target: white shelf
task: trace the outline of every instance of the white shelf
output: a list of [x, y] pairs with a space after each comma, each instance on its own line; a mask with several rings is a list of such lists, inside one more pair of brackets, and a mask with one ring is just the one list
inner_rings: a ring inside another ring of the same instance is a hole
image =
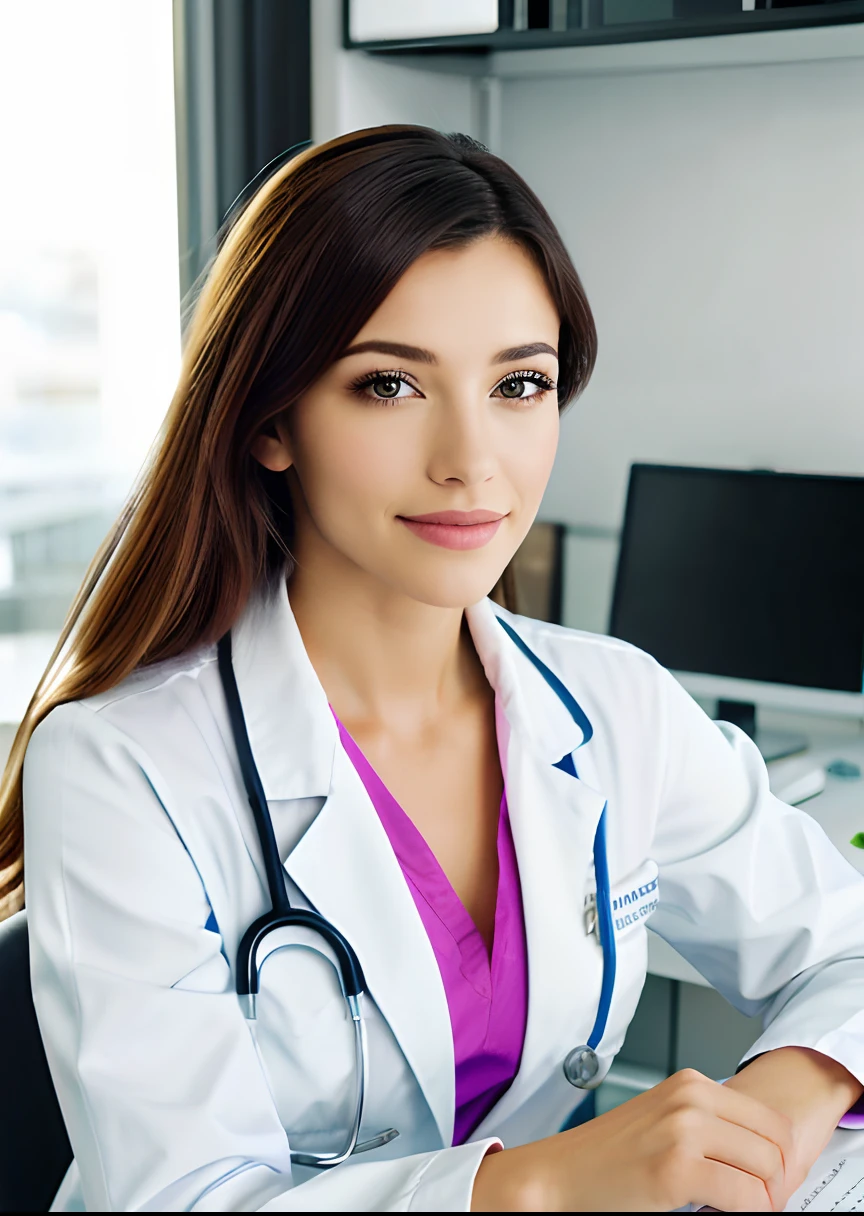
[[736, 678], [708, 675], [675, 670], [672, 674], [693, 697], [725, 699], [742, 702], [749, 702], [762, 707], [855, 719], [859, 721], [864, 720], [864, 693], [843, 692], [781, 684], [766, 683]]

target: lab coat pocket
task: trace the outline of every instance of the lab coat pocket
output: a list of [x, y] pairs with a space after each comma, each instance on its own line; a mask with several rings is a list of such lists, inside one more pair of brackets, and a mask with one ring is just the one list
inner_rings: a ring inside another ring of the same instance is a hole
[[659, 899], [659, 883], [657, 862], [649, 858], [623, 880], [611, 885], [610, 899], [613, 928], [617, 944], [623, 937], [631, 933], [638, 925], [644, 925], [657, 907]]

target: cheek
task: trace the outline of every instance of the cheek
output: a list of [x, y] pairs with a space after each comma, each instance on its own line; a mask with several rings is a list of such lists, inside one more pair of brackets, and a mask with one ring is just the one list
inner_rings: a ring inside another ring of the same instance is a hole
[[343, 417], [317, 429], [315, 433], [298, 436], [297, 467], [309, 504], [317, 514], [333, 518], [337, 512], [341, 517], [347, 509], [354, 514], [377, 513], [397, 496], [411, 476], [417, 456], [417, 437], [408, 433], [409, 428], [393, 424], [394, 420], [361, 417], [347, 419]]
[[526, 507], [535, 508], [542, 497], [549, 479], [557, 450], [559, 434], [559, 416], [556, 402], [550, 409], [532, 418], [528, 427], [516, 428], [508, 438], [506, 459], [509, 479]]

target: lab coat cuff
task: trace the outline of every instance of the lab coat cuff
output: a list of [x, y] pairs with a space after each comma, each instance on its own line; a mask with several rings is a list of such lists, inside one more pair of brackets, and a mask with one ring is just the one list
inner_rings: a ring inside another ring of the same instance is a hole
[[778, 1033], [771, 1026], [751, 1047], [739, 1063], [738, 1070], [757, 1056], [776, 1049], [792, 1046], [808, 1048], [817, 1051], [844, 1067], [864, 1086], [864, 1038], [859, 1034], [850, 1033], [842, 1028], [822, 1035], [810, 1036]]
[[482, 1161], [490, 1149], [503, 1148], [502, 1141], [494, 1136], [482, 1140], [452, 1147], [435, 1154], [421, 1176], [416, 1189], [408, 1204], [407, 1210], [413, 1212], [470, 1212], [474, 1181]]

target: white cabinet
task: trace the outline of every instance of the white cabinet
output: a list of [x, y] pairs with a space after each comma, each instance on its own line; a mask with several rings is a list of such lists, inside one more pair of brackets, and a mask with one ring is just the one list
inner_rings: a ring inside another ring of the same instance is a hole
[[348, 34], [352, 42], [403, 41], [407, 39], [454, 36], [489, 33], [499, 29], [498, 0], [411, 0], [410, 4], [402, 0], [351, 0], [348, 10]]

